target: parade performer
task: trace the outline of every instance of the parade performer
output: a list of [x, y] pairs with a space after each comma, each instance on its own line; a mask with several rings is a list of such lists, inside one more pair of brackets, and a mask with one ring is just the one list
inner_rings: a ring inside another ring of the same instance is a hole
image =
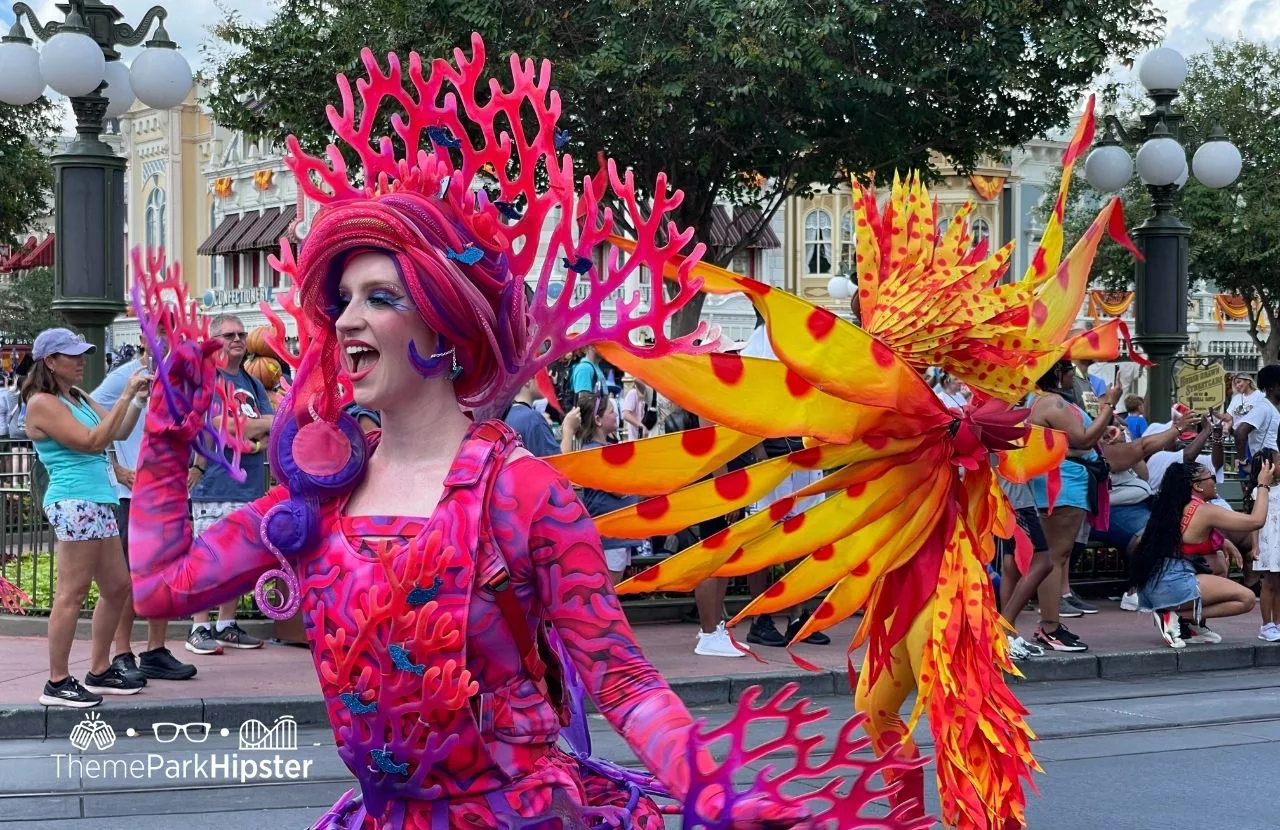
[[[656, 290], [648, 310], [619, 299], [615, 324], [604, 325], [600, 305], [639, 269], [663, 275], [692, 236], [666, 219], [681, 197], [659, 176], [642, 208], [632, 177], [608, 162], [596, 176], [576, 181], [573, 159], [560, 153], [559, 98], [550, 87], [549, 66], [510, 58], [511, 86], [485, 77], [483, 43], [474, 35], [472, 54], [426, 66], [413, 54], [406, 73], [392, 54], [385, 71], [366, 50], [367, 80], [339, 80], [342, 104], [328, 113], [335, 133], [361, 163], [353, 184], [341, 151], [331, 145], [326, 160], [309, 156], [291, 138], [286, 160], [305, 196], [319, 205], [297, 254], [283, 241], [277, 266], [293, 286], [282, 302], [298, 323], [299, 352], [289, 355], [277, 320], [275, 350], [294, 367], [292, 386], [274, 425], [269, 454], [278, 486], [193, 539], [184, 483], [191, 454], [234, 468], [246, 448], [241, 417], [216, 379], [217, 342], [209, 342], [176, 267], [135, 252], [135, 305], [157, 360], [157, 379], [135, 486], [131, 562], [139, 615], [179, 617], [256, 587], [260, 607], [274, 617], [302, 614], [340, 755], [360, 784], [316, 825], [321, 828], [662, 827], [663, 819], [645, 791], [681, 799], [685, 827], [921, 828], [929, 824], [904, 808], [864, 818], [862, 809], [898, 786], [877, 786], [923, 762], [855, 755], [868, 744], [846, 726], [828, 757], [813, 756], [814, 740], [799, 733], [822, 715], [778, 696], [761, 705], [748, 693], [737, 716], [719, 729], [702, 729], [640, 652], [611, 585], [595, 528], [568, 481], [523, 449], [501, 421], [484, 420], [538, 371], [580, 343], [606, 342], [644, 359], [708, 349], [693, 345], [703, 330], [677, 339], [663, 335], [668, 319], [699, 287], [688, 275], [701, 251], [674, 268], [681, 285], [671, 298]], [[642, 775], [590, 758], [585, 723], [568, 715], [585, 692], [653, 775]], [[614, 230], [606, 199], [622, 207], [637, 236], [633, 254], [598, 264], [591, 256]], [[776, 749], [795, 750], [788, 767], [759, 775], [743, 789], [733, 774]], [[380, 413], [382, 428], [366, 437], [342, 405], [352, 396], [358, 405]], [[748, 747], [745, 728], [759, 719], [782, 720], [781, 737]], [[817, 778], [819, 807], [780, 790], [799, 777]], [[400, 146], [373, 133], [385, 101], [404, 110], [389, 119]], [[657, 335], [653, 346], [634, 346], [630, 334], [646, 327]], [[716, 740], [730, 744], [722, 766], [707, 749]], [[556, 300], [548, 292], [562, 262], [566, 281]], [[531, 302], [523, 279], [537, 274]], [[860, 773], [844, 790], [841, 771]], [[556, 746], [563, 728], [572, 748]]]
[[[849, 650], [867, 644], [861, 672], [849, 664], [857, 699], [879, 752], [900, 745], [912, 751], [911, 729], [926, 712], [935, 738], [938, 787], [946, 826], [995, 829], [1025, 825], [1023, 786], [1036, 768], [1023, 708], [1009, 690], [1002, 673], [1015, 673], [985, 567], [994, 559], [993, 536], [1016, 537], [1022, 567], [1032, 552], [994, 473], [1019, 483], [1049, 473], [1049, 488], [1068, 445], [1061, 434], [1025, 423], [1026, 409], [1011, 409], [1061, 356], [1114, 360], [1124, 325], [1117, 320], [1070, 340], [1067, 335], [1084, 299], [1090, 265], [1104, 232], [1130, 247], [1118, 201], [1109, 202], [1064, 261], [1062, 219], [1073, 164], [1093, 138], [1092, 100], [1067, 151], [1056, 205], [1024, 279], [1002, 285], [1013, 243], [991, 254], [969, 237], [967, 205], [939, 232], [936, 207], [918, 177], [895, 182], [882, 214], [874, 190], [854, 181], [860, 328], [789, 293], [705, 264], [693, 267], [708, 294], [744, 293], [764, 317], [779, 363], [727, 355], [679, 355], [648, 363], [612, 346], [603, 349], [604, 356], [682, 406], [720, 424], [714, 440], [726, 444], [776, 435], [806, 435], [807, 448], [682, 490], [669, 485], [679, 464], [706, 469], [712, 439], [641, 442], [625, 454], [604, 451], [552, 461], [579, 482], [654, 497], [596, 520], [601, 534], [664, 533], [729, 512], [764, 496], [794, 470], [825, 470], [820, 481], [622, 583], [619, 593], [691, 589], [705, 578], [746, 575], [772, 565], [803, 560], [730, 622], [787, 607], [828, 591], [793, 643], [864, 610], [863, 622]], [[935, 365], [975, 389], [975, 400], [963, 409], [947, 409], [919, 375]], [[910, 771], [897, 802], [921, 800], [924, 775]], [[797, 498], [827, 494], [816, 507], [786, 519]], [[919, 692], [914, 711], [905, 723], [898, 712], [912, 689]], [[614, 246], [633, 251], [634, 243], [615, 236]]]

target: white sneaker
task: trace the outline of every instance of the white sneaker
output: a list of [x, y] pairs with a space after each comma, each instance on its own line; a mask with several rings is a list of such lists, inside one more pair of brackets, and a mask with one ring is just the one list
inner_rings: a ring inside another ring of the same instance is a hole
[[729, 657], [742, 657], [746, 654], [735, 648], [722, 624], [712, 633], [698, 633], [695, 654], [702, 656]]
[[1170, 648], [1179, 649], [1185, 648], [1186, 643], [1181, 637], [1181, 626], [1176, 611], [1158, 611], [1153, 614], [1155, 627]]
[[[722, 621], [717, 626], [716, 633], [722, 636], [731, 648], [735, 648], [737, 650], [727, 630], [725, 623]], [[751, 647], [744, 641], [737, 644], [742, 648], [749, 652], [752, 651]]]
[[1127, 593], [1121, 598], [1120, 607], [1122, 610], [1135, 612], [1139, 610], [1139, 603], [1137, 591]]
[[1017, 661], [1025, 660], [1037, 656], [1041, 656], [1045, 653], [1041, 647], [1030, 644], [1025, 639], [1020, 636], [1014, 635], [1007, 635], [1010, 656], [1012, 660]]
[[1258, 638], [1267, 642], [1276, 642], [1280, 641], [1280, 628], [1274, 623], [1269, 623], [1261, 627]]
[[1212, 630], [1203, 621], [1200, 623], [1192, 623], [1188, 622], [1186, 626], [1188, 636], [1184, 636], [1185, 642], [1195, 644], [1217, 644], [1222, 642], [1222, 638], [1220, 634]]

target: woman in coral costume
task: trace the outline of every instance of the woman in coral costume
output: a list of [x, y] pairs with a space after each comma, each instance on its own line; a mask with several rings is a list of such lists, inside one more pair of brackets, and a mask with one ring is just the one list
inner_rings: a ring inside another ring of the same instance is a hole
[[[643, 211], [631, 180], [610, 164], [595, 177], [575, 182], [573, 160], [560, 154], [559, 105], [547, 69], [512, 57], [510, 88], [483, 77], [483, 44], [474, 37], [474, 54], [424, 68], [413, 54], [406, 88], [399, 61], [391, 55], [386, 73], [366, 51], [358, 105], [345, 78], [339, 78], [343, 105], [329, 113], [335, 131], [361, 159], [361, 186], [351, 184], [341, 154], [331, 146], [327, 161], [307, 156], [292, 139], [286, 159], [306, 196], [320, 205], [297, 255], [284, 242], [276, 265], [296, 286], [284, 302], [300, 327], [294, 382], [270, 440], [277, 487], [193, 540], [183, 481], [192, 451], [233, 467], [242, 446], [234, 424], [218, 412], [213, 350], [190, 311], [177, 269], [134, 253], [139, 279], [135, 297], [147, 339], [172, 346], [156, 368], [162, 388], [149, 413], [137, 484], [131, 565], [140, 616], [180, 616], [256, 587], [260, 606], [275, 617], [301, 611], [340, 755], [360, 784], [316, 825], [322, 828], [534, 827], [528, 820], [553, 817], [567, 827], [663, 827], [659, 810], [640, 790], [683, 798], [686, 827], [861, 826], [859, 810], [886, 790], [873, 787], [880, 773], [914, 765], [853, 757], [865, 744], [842, 733], [831, 760], [810, 762], [804, 748], [794, 766], [834, 791], [841, 768], [863, 772], [852, 789], [819, 811], [780, 793], [790, 775], [735, 788], [731, 773], [763, 756], [742, 745], [747, 721], [764, 714], [785, 721], [780, 746], [801, 747], [798, 729], [814, 718], [775, 701], [705, 735], [638, 648], [610, 583], [596, 530], [568, 480], [521, 448], [511, 430], [483, 414], [500, 411], [518, 387], [577, 343], [610, 340], [644, 358], [689, 351], [704, 331], [672, 340], [662, 334], [667, 319], [697, 288], [688, 280], [670, 301], [658, 290], [647, 312], [621, 301], [612, 327], [600, 320], [600, 304], [640, 267], [661, 275], [692, 234], [664, 220], [680, 198], [659, 178]], [[580, 748], [587, 730], [570, 722], [568, 702], [583, 689], [653, 776], [619, 770], [556, 744], [563, 728]], [[590, 254], [613, 231], [606, 196], [622, 204], [637, 232], [637, 252], [598, 268]], [[389, 139], [369, 140], [379, 106], [387, 98], [405, 109], [391, 120], [403, 146], [397, 157]], [[381, 412], [381, 429], [366, 437], [342, 406], [352, 394], [357, 405]], [[909, 829], [927, 824], [895, 810], [873, 826]], [[568, 279], [558, 302], [548, 298], [552, 270], [564, 262]], [[705, 749], [718, 735], [733, 744], [722, 768]], [[645, 326], [659, 333], [655, 347], [633, 346], [629, 333]], [[523, 277], [537, 273], [535, 297], [526, 301]], [[580, 274], [588, 299], [569, 307]], [[571, 336], [568, 325], [586, 315], [588, 330]]]

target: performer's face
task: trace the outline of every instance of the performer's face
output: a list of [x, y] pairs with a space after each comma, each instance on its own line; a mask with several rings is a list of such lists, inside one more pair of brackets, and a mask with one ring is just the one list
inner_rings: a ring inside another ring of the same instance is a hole
[[376, 410], [383, 409], [410, 390], [419, 389], [423, 379], [414, 369], [409, 358], [409, 342], [415, 343], [419, 354], [433, 353], [437, 338], [422, 318], [407, 292], [391, 259], [380, 253], [365, 253], [353, 257], [345, 267], [338, 288], [336, 329], [343, 368], [351, 380], [355, 400], [361, 405]]

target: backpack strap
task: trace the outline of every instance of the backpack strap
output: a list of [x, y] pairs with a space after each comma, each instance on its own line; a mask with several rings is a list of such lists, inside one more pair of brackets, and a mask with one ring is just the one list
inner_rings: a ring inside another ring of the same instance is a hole
[[496, 446], [484, 483], [480, 529], [480, 537], [499, 559], [502, 569], [498, 575], [487, 587], [494, 592], [496, 604], [513, 638], [524, 670], [544, 697], [556, 710], [563, 725], [567, 725], [570, 715], [565, 703], [562, 669], [540, 630], [537, 635], [530, 628], [527, 615], [514, 591], [509, 569], [498, 543], [493, 539], [488, 512], [493, 489], [511, 451], [518, 446], [518, 435], [505, 423], [494, 421], [483, 425], [476, 435], [494, 439]]

